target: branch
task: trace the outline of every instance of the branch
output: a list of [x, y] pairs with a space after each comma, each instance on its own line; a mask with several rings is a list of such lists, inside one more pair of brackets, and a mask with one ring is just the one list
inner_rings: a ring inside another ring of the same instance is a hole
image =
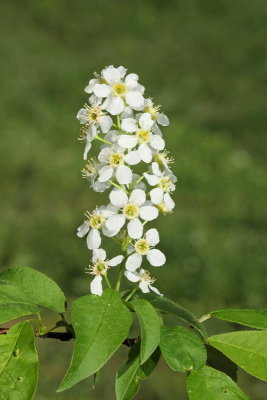
[[[42, 335], [37, 331], [34, 332], [36, 338], [37, 337], [40, 338], [45, 339], [49, 338], [50, 339], [56, 339], [62, 341], [68, 341], [75, 338], [73, 333], [69, 331], [65, 332], [55, 332], [51, 331], [46, 333]], [[128, 338], [123, 341], [122, 344], [127, 346], [130, 347], [139, 342], [140, 341], [140, 337], [136, 337], [138, 338]], [[9, 331], [10, 328], [0, 328], [0, 335], [5, 334]]]

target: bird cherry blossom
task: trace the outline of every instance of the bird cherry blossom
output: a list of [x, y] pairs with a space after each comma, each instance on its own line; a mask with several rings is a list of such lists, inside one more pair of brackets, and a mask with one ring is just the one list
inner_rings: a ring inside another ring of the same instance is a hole
[[146, 270], [142, 269], [141, 268], [139, 272], [132, 272], [127, 270], [123, 273], [129, 281], [134, 282], [139, 282], [139, 287], [143, 293], [148, 293], [152, 291], [161, 296], [162, 296], [158, 289], [151, 285], [155, 282], [155, 278], [151, 278], [150, 273]]
[[153, 206], [151, 202], [146, 201], [146, 195], [145, 191], [138, 189], [134, 189], [129, 196], [122, 190], [118, 189], [113, 189], [110, 194], [110, 201], [113, 206], [117, 207], [117, 212], [110, 216], [107, 220], [106, 225], [109, 230], [115, 232], [116, 235], [121, 229], [127, 221], [127, 231], [129, 236], [133, 239], [137, 239], [141, 237], [143, 233], [143, 225], [140, 219], [144, 221], [152, 221], [158, 217], [158, 209]]

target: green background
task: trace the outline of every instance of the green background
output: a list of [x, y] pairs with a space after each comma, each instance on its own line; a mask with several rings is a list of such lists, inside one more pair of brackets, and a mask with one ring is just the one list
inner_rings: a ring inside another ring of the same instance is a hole
[[[179, 179], [175, 193], [176, 209], [172, 215], [160, 218], [155, 224], [161, 235], [161, 249], [167, 254], [167, 265], [152, 273], [158, 278], [156, 286], [166, 295], [200, 315], [221, 307], [266, 307], [266, 266], [264, 246], [266, 242], [266, 171], [267, 7], [266, 0], [215, 0], [92, 1], [80, 0], [11, 0], [1, 3], [2, 19], [0, 35], [2, 68], [0, 105], [1, 123], [0, 161], [1, 165], [1, 219], [0, 234], [2, 267], [25, 265], [34, 267], [54, 278], [63, 288], [70, 299], [88, 293], [90, 278], [83, 271], [91, 258], [84, 241], [76, 238], [76, 228], [83, 219], [83, 212], [103, 203], [103, 195], [93, 193], [81, 177], [83, 145], [77, 142], [80, 127], [74, 116], [88, 98], [83, 90], [92, 74], [107, 65], [124, 65], [131, 72], [137, 73], [146, 88], [146, 95], [154, 98], [171, 120], [171, 125], [163, 130], [167, 146], [175, 159], [174, 170]], [[97, 388], [93, 392], [91, 379], [67, 392], [56, 394], [55, 390], [67, 367], [72, 344], [39, 342], [42, 375], [36, 399], [74, 399], [114, 400], [114, 373], [122, 361], [123, 349], [107, 367]], [[161, 363], [159, 368], [143, 386], [137, 399], [152, 400], [186, 399], [183, 380]], [[253, 400], [266, 400], [267, 385], [241, 372], [240, 384]], [[233, 326], [213, 322], [209, 332], [214, 333]], [[116, 254], [118, 250], [107, 243], [107, 247]]]

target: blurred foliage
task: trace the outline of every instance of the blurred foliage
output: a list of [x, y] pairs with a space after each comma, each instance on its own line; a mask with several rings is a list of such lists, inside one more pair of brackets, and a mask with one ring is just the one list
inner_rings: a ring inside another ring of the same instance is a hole
[[[110, 64], [126, 66], [130, 72], [138, 73], [148, 96], [153, 96], [170, 118], [172, 124], [164, 130], [167, 146], [175, 159], [174, 169], [179, 178], [175, 198], [177, 206], [174, 214], [156, 222], [162, 238], [161, 246], [169, 258], [166, 267], [156, 270], [157, 285], [162, 292], [191, 309], [198, 315], [220, 307], [266, 307], [266, 263], [265, 259], [266, 231], [266, 138], [267, 114], [265, 110], [267, 82], [266, 74], [267, 60], [266, 42], [267, 28], [267, 5], [265, 0], [246, 1], [170, 0], [125, 1], [53, 0], [12, 0], [1, 4], [2, 17], [0, 41], [1, 45], [1, 95], [0, 99], [1, 133], [0, 159], [1, 167], [1, 219], [0, 234], [2, 267], [27, 265], [38, 268], [56, 280], [71, 298], [88, 292], [89, 281], [82, 268], [90, 262], [85, 242], [75, 237], [75, 230], [82, 220], [84, 211], [103, 202], [103, 195], [92, 194], [87, 183], [80, 178], [80, 170], [83, 166], [82, 147], [76, 140], [80, 126], [74, 117], [87, 98], [82, 90], [93, 73]], [[68, 392], [56, 395], [53, 391], [64, 372], [63, 358], [70, 354], [70, 344], [40, 343], [41, 359], [45, 359], [41, 370], [43, 377], [36, 399], [109, 399], [114, 398], [111, 372], [104, 374], [104, 383], [92, 393], [88, 381]], [[184, 398], [183, 384], [162, 365], [143, 386], [139, 399], [154, 400]], [[254, 400], [264, 400], [267, 396], [267, 386], [242, 373], [241, 385]], [[112, 371], [120, 365], [118, 354], [118, 363], [111, 366]]]

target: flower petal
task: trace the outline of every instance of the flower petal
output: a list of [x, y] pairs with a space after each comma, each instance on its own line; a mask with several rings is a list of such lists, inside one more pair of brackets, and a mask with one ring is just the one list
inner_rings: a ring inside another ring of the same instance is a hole
[[142, 262], [142, 256], [136, 252], [132, 254], [127, 258], [126, 264], [126, 268], [127, 270], [132, 272], [139, 268]]
[[139, 92], [135, 91], [129, 91], [126, 95], [125, 97], [128, 104], [132, 107], [139, 107], [144, 104], [144, 99], [143, 95]]
[[93, 91], [96, 96], [101, 98], [103, 97], [107, 97], [111, 91], [111, 87], [105, 84], [97, 84], [99, 83], [95, 84]]
[[115, 115], [119, 114], [123, 111], [124, 107], [124, 101], [119, 97], [112, 97], [106, 109], [110, 114]]
[[111, 216], [106, 222], [106, 225], [109, 230], [112, 231], [119, 232], [123, 225], [124, 225], [125, 221], [125, 216], [121, 214]]
[[160, 293], [158, 289], [151, 285], [149, 285], [149, 289], [160, 296], [162, 296], [164, 295]]
[[92, 93], [95, 85], [98, 81], [98, 79], [91, 79], [88, 84], [85, 88], [84, 91], [87, 93]]
[[164, 114], [160, 113], [162, 114], [158, 114], [157, 118], [157, 122], [161, 125], [163, 126], [167, 126], [169, 125], [169, 121], [168, 117]]
[[136, 151], [131, 151], [127, 154], [124, 157], [125, 162], [130, 165], [135, 165], [141, 162], [141, 159], [140, 154], [138, 150], [134, 150]]
[[118, 189], [113, 189], [110, 193], [109, 198], [112, 204], [117, 207], [120, 208], [124, 206], [128, 201], [128, 197], [126, 193], [122, 190]]
[[136, 86], [137, 83], [139, 78], [137, 74], [133, 73], [128, 74], [125, 78], [125, 83], [127, 87], [132, 87]]
[[124, 165], [120, 165], [117, 169], [116, 173], [116, 177], [117, 181], [121, 184], [127, 184], [131, 183], [132, 179], [132, 172], [130, 168], [128, 166]]
[[132, 272], [126, 270], [124, 273], [124, 274], [128, 280], [130, 280], [132, 282], [138, 282], [139, 280], [139, 276], [136, 274]]
[[89, 229], [89, 224], [86, 222], [85, 222], [80, 226], [78, 227], [77, 232], [77, 236], [81, 238], [85, 236], [89, 231], [90, 227]]
[[146, 232], [145, 237], [150, 246], [155, 246], [159, 243], [160, 239], [159, 238], [159, 234], [157, 230], [158, 229], [153, 228], [151, 229], [150, 229]]
[[151, 265], [157, 267], [164, 265], [166, 261], [166, 257], [165, 256], [160, 250], [156, 249], [150, 249], [147, 254], [147, 258]]
[[105, 133], [109, 132], [109, 131], [111, 127], [113, 122], [110, 116], [102, 116], [100, 119], [100, 126], [103, 133]]
[[133, 203], [139, 206], [141, 206], [146, 200], [146, 194], [143, 190], [139, 189], [134, 189], [129, 197], [129, 203]]
[[127, 226], [127, 230], [129, 235], [132, 239], [137, 239], [141, 238], [141, 237], [143, 233], [143, 225], [139, 219], [137, 218], [135, 218], [130, 221]]
[[136, 136], [130, 135], [120, 135], [118, 141], [118, 143], [120, 147], [130, 149], [136, 146], [138, 140]]
[[142, 281], [141, 281], [139, 285], [139, 287], [143, 293], [149, 293], [149, 287], [148, 289], [149, 285], [148, 282]]
[[154, 174], [160, 177], [164, 175], [163, 174], [160, 170], [159, 166], [157, 162], [153, 162], [152, 165], [152, 170]]
[[151, 117], [151, 114], [149, 113], [144, 113], [140, 116], [139, 121], [139, 125], [140, 125], [142, 129], [149, 130], [150, 130], [154, 123], [154, 122]]
[[[137, 121], [133, 118], [124, 118], [123, 120], [122, 118], [121, 126], [122, 130], [131, 133], [136, 132], [138, 128], [137, 125]], [[78, 117], [79, 112], [77, 115], [77, 119]], [[82, 114], [83, 116], [83, 113]]]
[[92, 145], [91, 141], [87, 140], [86, 139], [86, 144], [85, 149], [83, 155], [83, 159], [86, 160], [87, 160], [88, 153], [90, 150]]
[[113, 172], [113, 168], [109, 165], [102, 167], [99, 171], [99, 179], [98, 177], [99, 182], [105, 182], [109, 180], [112, 176]]
[[98, 248], [99, 249], [94, 249], [93, 251], [93, 255], [92, 260], [94, 263], [97, 259], [98, 260], [104, 261], [106, 258], [106, 251], [104, 249]]
[[158, 135], [153, 135], [150, 140], [150, 144], [154, 149], [159, 150], [163, 150], [165, 146], [165, 141]]
[[100, 246], [101, 242], [101, 237], [99, 232], [97, 229], [93, 229], [93, 227], [89, 232], [88, 236], [87, 237], [87, 245], [88, 249], [92, 250], [96, 249]]
[[120, 81], [121, 75], [121, 70], [118, 68], [113, 67], [115, 66], [109, 66], [102, 71], [102, 75], [104, 78], [108, 83], [108, 84], [112, 85]]
[[155, 188], [150, 191], [150, 197], [153, 204], [160, 204], [163, 200], [163, 193], [164, 193], [162, 189], [160, 188]]
[[159, 213], [157, 208], [152, 206], [145, 206], [140, 208], [140, 216], [143, 220], [147, 221], [151, 221], [157, 218]]
[[175, 206], [175, 204], [171, 197], [169, 193], [165, 193], [164, 196], [164, 202], [168, 210], [171, 211]]
[[150, 163], [152, 159], [152, 152], [150, 148], [149, 148], [147, 144], [144, 143], [140, 145], [138, 150], [140, 153], [142, 161], [144, 161], [146, 163]]
[[101, 275], [97, 275], [92, 281], [90, 285], [90, 287], [91, 293], [96, 295], [101, 296], [103, 292], [102, 285], [102, 277]]
[[112, 267], [116, 266], [122, 262], [124, 258], [125, 257], [121, 255], [117, 255], [119, 256], [114, 257], [108, 261], [108, 266]]
[[144, 175], [146, 179], [149, 184], [149, 185], [154, 186], [158, 184], [159, 183], [159, 179], [156, 175], [152, 175], [150, 174], [144, 173]]

